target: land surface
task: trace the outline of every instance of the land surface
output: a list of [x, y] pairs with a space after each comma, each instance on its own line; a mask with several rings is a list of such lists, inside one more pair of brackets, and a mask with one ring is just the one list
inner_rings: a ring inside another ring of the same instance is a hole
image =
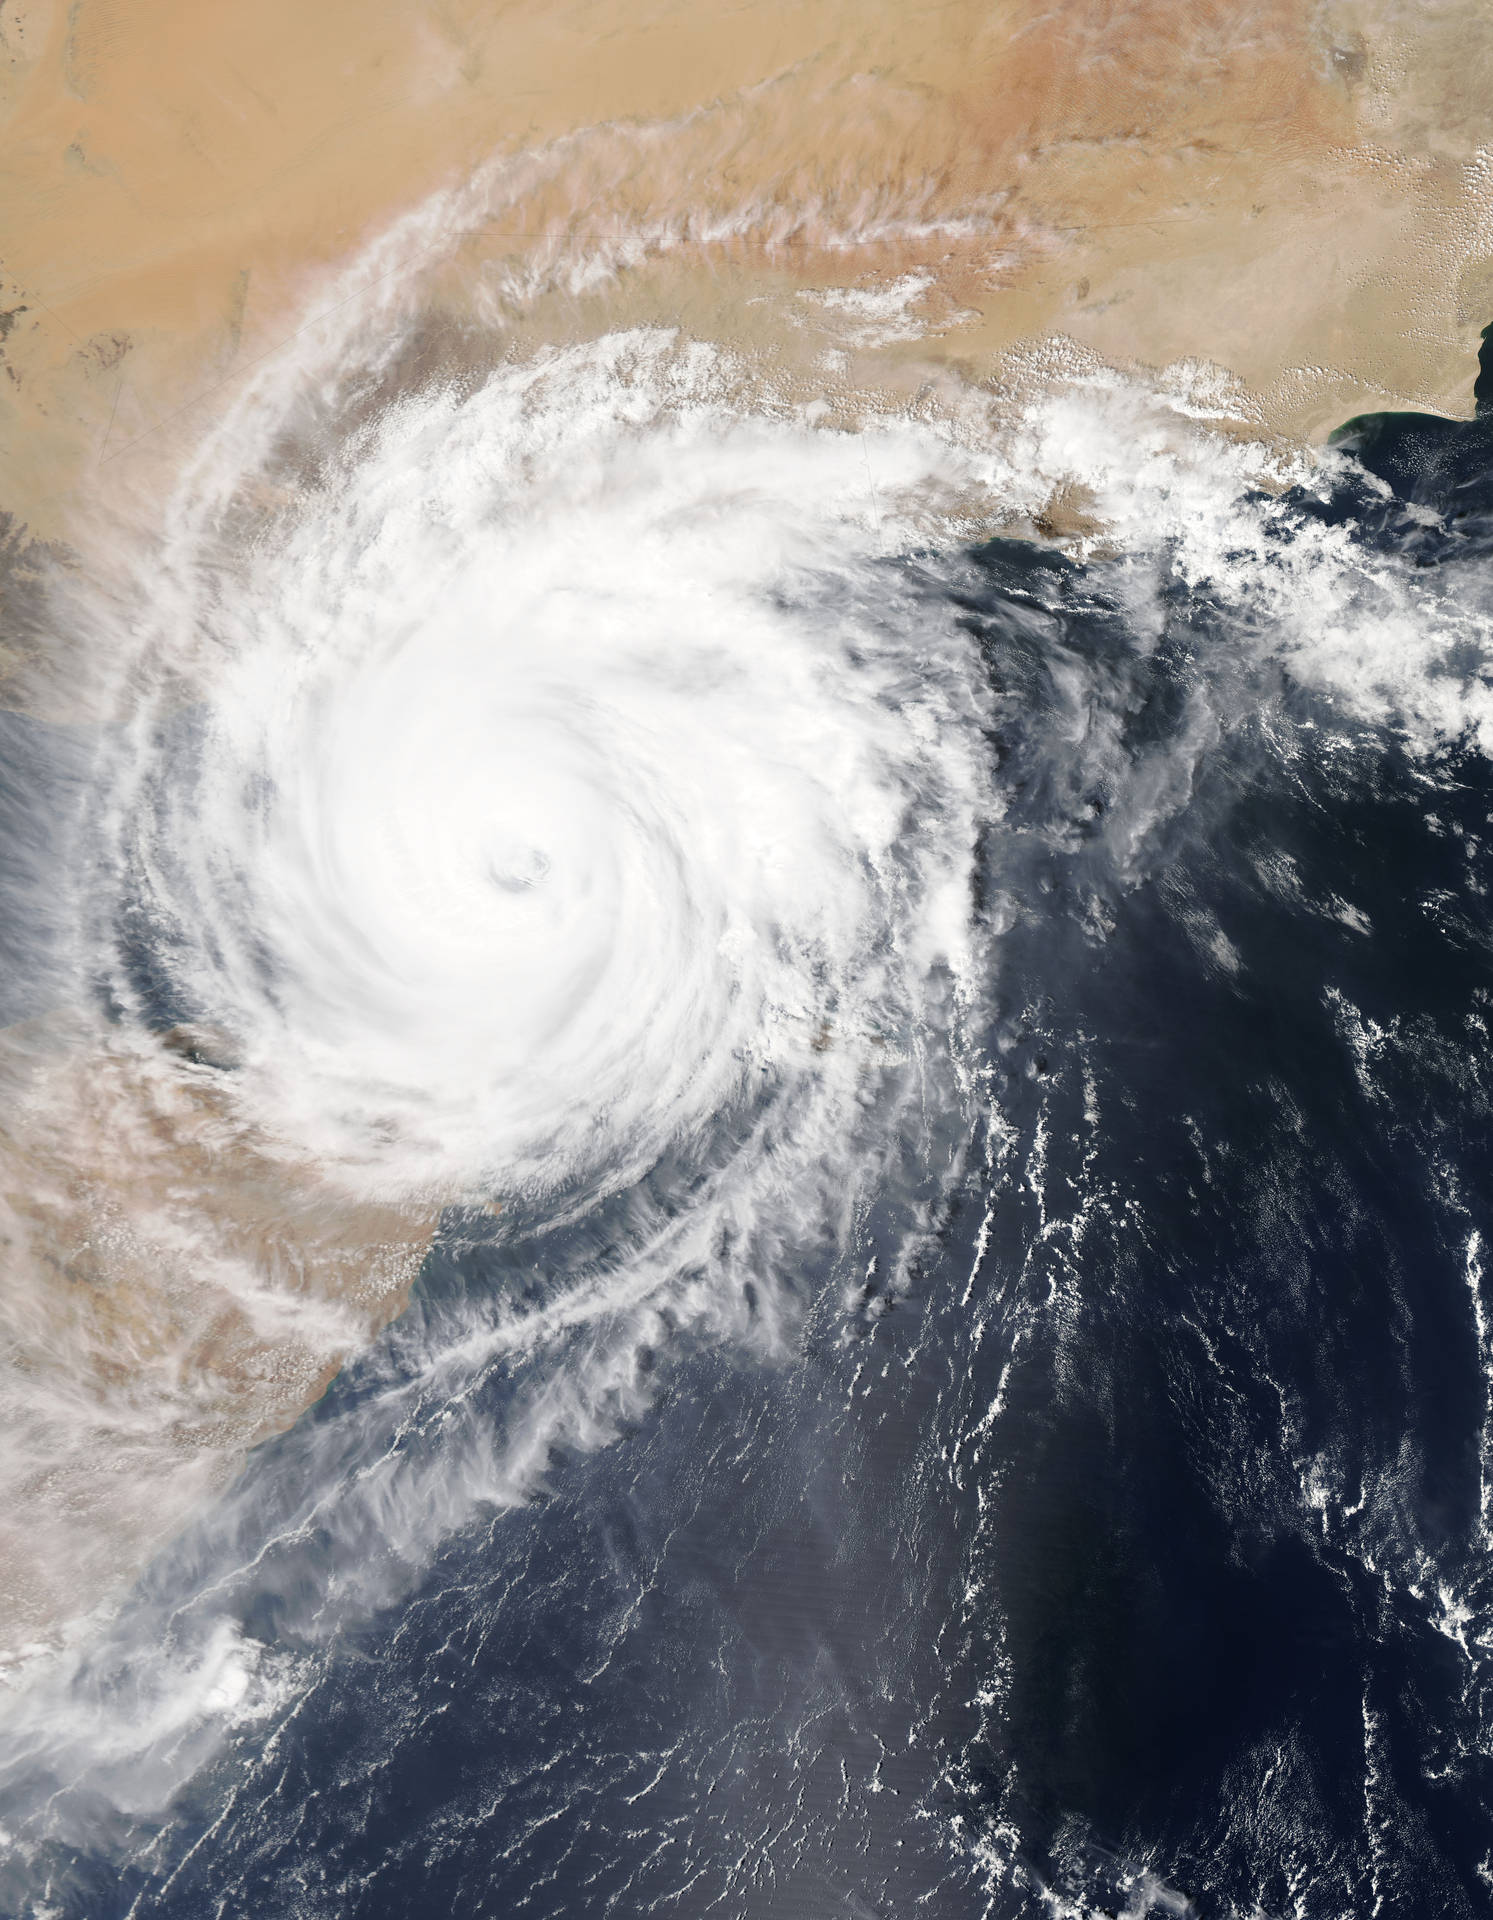
[[[488, 288], [540, 287], [559, 247], [614, 245], [613, 268], [589, 301], [571, 284], [541, 323], [589, 325], [601, 291], [611, 312], [786, 339], [809, 332], [859, 358], [943, 357], [979, 374], [1055, 332], [1115, 362], [1215, 361], [1246, 383], [1264, 429], [1318, 437], [1345, 415], [1391, 404], [1465, 410], [1468, 370], [1493, 294], [1485, 108], [1493, 78], [1493, 18], [1471, 5], [1225, 0], [1179, 9], [1165, 0], [960, 0], [930, 9], [837, 0], [764, 1], [704, 12], [649, 0], [479, 5], [470, 0], [265, 0], [254, 8], [221, 0], [6, 0], [0, 27], [0, 504], [40, 537], [73, 536], [94, 501], [152, 489], [257, 362], [327, 297], [332, 272], [404, 209], [496, 162], [532, 157], [528, 180], [495, 201], [480, 248]], [[864, 295], [859, 309], [795, 296], [848, 285]]]
[[[0, 507], [11, 524], [1, 673], [17, 702], [62, 647], [29, 587], [58, 554], [84, 574], [150, 531], [185, 459], [268, 360], [327, 309], [379, 296], [378, 279], [414, 281], [428, 319], [521, 346], [638, 322], [675, 324], [844, 391], [907, 391], [938, 369], [1015, 387], [1085, 353], [1125, 368], [1205, 361], [1231, 377], [1241, 431], [1314, 440], [1349, 415], [1400, 406], [1467, 415], [1480, 329], [1493, 315], [1493, 13], [1468, 4], [1203, 0], [978, 0], [921, 8], [854, 0], [765, 0], [705, 11], [652, 0], [427, 0], [70, 0], [6, 0], [0, 11]], [[339, 1359], [399, 1310], [435, 1216], [346, 1207], [223, 1123], [210, 1071], [188, 1057], [141, 1059], [74, 1016], [7, 1038], [9, 1116], [1, 1133], [10, 1472], [0, 1638], [15, 1644], [98, 1602], [267, 1434], [315, 1398]], [[423, 206], [401, 249], [370, 253], [379, 234]]]

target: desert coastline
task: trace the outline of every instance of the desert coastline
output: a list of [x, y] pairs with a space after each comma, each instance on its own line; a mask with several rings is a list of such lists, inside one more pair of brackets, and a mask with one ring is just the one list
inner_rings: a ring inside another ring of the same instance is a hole
[[[608, 0], [561, 14], [543, 6], [178, 6], [59, 1], [6, 6], [0, 176], [0, 510], [67, 569], [111, 575], [127, 542], [149, 543], [157, 513], [199, 444], [300, 332], [366, 312], [403, 343], [396, 364], [419, 372], [625, 326], [668, 325], [767, 365], [849, 425], [866, 404], [892, 408], [941, 373], [1018, 392], [1092, 359], [1121, 369], [1202, 362], [1222, 370], [1235, 431], [1315, 442], [1349, 415], [1407, 406], [1467, 415], [1480, 329], [1493, 313], [1493, 233], [1473, 112], [1493, 74], [1493, 26], [1469, 9], [1214, 5], [1178, 18], [1165, 4], [950, 6], [930, 16], [830, 0], [702, 17]], [[179, 1047], [140, 1056], [72, 1017], [10, 1037], [9, 1064], [29, 1089], [0, 1145], [9, 1219], [9, 1356], [30, 1411], [0, 1638], [34, 1639], [99, 1600], [265, 1437], [315, 1399], [340, 1359], [398, 1312], [434, 1227], [435, 1211], [351, 1206], [295, 1179], [223, 1120], [210, 1063]], [[47, 713], [64, 644], [39, 621], [12, 635], [10, 698]], [[151, 1497], [126, 1507], [109, 1497], [124, 1430], [157, 1464], [139, 1467]]]

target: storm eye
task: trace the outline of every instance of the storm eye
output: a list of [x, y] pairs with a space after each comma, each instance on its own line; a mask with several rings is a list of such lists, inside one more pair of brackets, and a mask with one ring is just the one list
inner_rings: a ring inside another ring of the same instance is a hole
[[489, 878], [494, 886], [507, 893], [516, 894], [529, 891], [547, 878], [551, 865], [548, 855], [541, 848], [530, 846], [516, 846], [502, 849], [490, 856], [487, 869]]

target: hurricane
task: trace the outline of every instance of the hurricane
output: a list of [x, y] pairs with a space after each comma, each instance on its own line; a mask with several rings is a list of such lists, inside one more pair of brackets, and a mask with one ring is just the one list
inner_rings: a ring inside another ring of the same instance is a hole
[[897, 499], [937, 482], [976, 484], [976, 461], [913, 431], [836, 438], [790, 418], [740, 416], [714, 396], [729, 370], [661, 335], [619, 338], [496, 373], [468, 395], [437, 391], [397, 408], [332, 457], [305, 507], [271, 522], [246, 567], [223, 570], [200, 518], [163, 556], [168, 588], [148, 657], [166, 692], [133, 720], [119, 803], [124, 902], [115, 991], [137, 1020], [197, 1024], [221, 1036], [234, 1112], [360, 1193], [569, 1207], [637, 1180], [666, 1153], [710, 1159], [712, 1128], [750, 1138], [762, 1124], [806, 1129], [809, 1154], [822, 1155], [876, 1080], [913, 1079], [924, 1032], [952, 1027], [972, 995], [971, 860], [983, 800], [978, 733], [981, 700], [965, 640], [897, 552]]
[[[862, 435], [829, 430], [730, 359], [652, 329], [426, 383], [373, 417], [338, 393], [307, 414], [305, 357], [288, 359], [225, 424], [113, 594], [71, 606], [117, 649], [76, 841], [86, 871], [68, 951], [93, 1011], [71, 1017], [60, 1069], [51, 1042], [22, 1047], [24, 1109], [59, 1160], [79, 1159], [79, 1099], [114, 1101], [75, 1245], [109, 1247], [156, 1302], [153, 1402], [111, 1368], [120, 1315], [75, 1322], [73, 1364], [97, 1370], [103, 1403], [88, 1419], [32, 1388], [29, 1452], [11, 1481], [21, 1502], [68, 1474], [81, 1490], [18, 1545], [12, 1592], [33, 1614], [61, 1567], [85, 1600], [124, 1541], [169, 1526], [264, 1422], [264, 1382], [293, 1397], [402, 1301], [426, 1248], [497, 1262], [510, 1276], [395, 1332], [382, 1394], [314, 1444], [375, 1454], [437, 1394], [443, 1453], [368, 1466], [334, 1532], [380, 1537], [334, 1614], [386, 1605], [424, 1554], [477, 1513], [534, 1498], [556, 1448], [602, 1446], [657, 1393], [658, 1353], [698, 1338], [781, 1356], [810, 1310], [802, 1263], [838, 1268], [848, 1301], [895, 1299], [958, 1177], [987, 1075], [979, 1032], [990, 930], [979, 904], [978, 848], [991, 820], [987, 689], [932, 536], [992, 512], [995, 463], [945, 423], [886, 420]], [[496, 1432], [459, 1408], [517, 1357], [540, 1377]], [[109, 1458], [123, 1443], [154, 1509], [110, 1506]], [[188, 1637], [237, 1662], [244, 1636], [212, 1607]], [[49, 1720], [77, 1673], [43, 1659], [36, 1679]], [[266, 1180], [295, 1200], [276, 1219], [254, 1197]], [[293, 1496], [325, 1498], [325, 1462]], [[141, 1652], [132, 1608], [113, 1642]], [[297, 463], [302, 477], [289, 505], [275, 482]]]
[[[175, 412], [145, 382], [168, 331], [78, 335], [92, 462], [61, 541], [0, 545], [0, 688], [0, 1327], [0, 1910], [21, 1920], [386, 1920], [405, 1915], [1305, 1920], [1486, 1913], [1493, 1881], [1493, 1310], [1488, 1271], [1493, 793], [1493, 341], [1409, 275], [1379, 290], [1401, 333], [1345, 372], [1291, 343], [1374, 341], [1375, 314], [1345, 293], [1325, 335], [1278, 273], [1266, 376], [1195, 350], [1163, 280], [1200, 232], [1301, 234], [1367, 170], [1378, 220], [1412, 201], [1472, 314], [1484, 161], [1429, 161], [1411, 188], [1380, 151], [1420, 98], [1373, 34], [1267, 9], [1243, 40], [1211, 11], [1133, 80], [1137, 134], [1099, 56], [1142, 28], [1087, 14], [1072, 63], [1060, 8], [920, 40], [899, 21], [716, 91], [649, 58], [574, 81], [628, 107], [589, 118], [536, 92], [523, 139], [473, 129], [437, 184], [378, 195], [377, 136], [348, 109], [381, 217], [303, 268], [255, 334], [263, 255], [235, 271], [228, 332]], [[416, 35], [418, 112], [497, 84], [443, 15]], [[1335, 174], [1293, 227], [1275, 204], [1275, 141]], [[83, 113], [113, 42], [67, 27], [66, 88]], [[1422, 411], [1387, 410], [1419, 313]], [[321, 224], [341, 205], [318, 149], [296, 150]], [[999, 113], [972, 105], [991, 42], [1011, 63]], [[102, 195], [95, 119], [65, 165]], [[1225, 148], [1228, 89], [1261, 151]]]

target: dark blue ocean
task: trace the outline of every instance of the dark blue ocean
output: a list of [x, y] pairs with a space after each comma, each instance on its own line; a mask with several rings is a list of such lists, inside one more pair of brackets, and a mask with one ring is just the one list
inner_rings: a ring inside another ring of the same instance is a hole
[[[877, 1217], [790, 1277], [804, 1316], [791, 1361], [771, 1363], [680, 1333], [608, 1443], [553, 1454], [535, 1498], [452, 1525], [429, 1555], [318, 1521], [297, 1490], [364, 1472], [348, 1411], [404, 1388], [377, 1450], [437, 1459], [450, 1426], [449, 1385], [414, 1374], [464, 1300], [534, 1286], [573, 1230], [449, 1217], [405, 1319], [290, 1432], [258, 1450], [230, 1518], [209, 1516], [144, 1579], [135, 1611], [169, 1647], [227, 1610], [282, 1680], [275, 1707], [176, 1757], [169, 1792], [41, 1765], [10, 1777], [0, 1907], [39, 1920], [706, 1919], [973, 1920], [973, 1916], [1470, 1916], [1493, 1912], [1493, 1173], [1493, 768], [1469, 741], [1414, 746], [1256, 652], [1246, 700], [1219, 693], [1242, 655], [1236, 607], [1202, 582], [1165, 577], [1140, 608], [1120, 555], [1079, 562], [1014, 541], [980, 547], [954, 576], [915, 556], [901, 566], [956, 601], [993, 689], [989, 768], [1005, 807], [984, 840], [977, 911], [997, 928], [988, 1107], [934, 1228], [888, 1286]], [[1388, 570], [1438, 574], [1466, 602], [1493, 599], [1493, 429], [1400, 418], [1358, 424], [1333, 491], [1269, 504], [1275, 538], [1325, 522]], [[463, 1376], [462, 1419], [501, 1428], [538, 1361], [507, 1353]], [[332, 1595], [388, 1561], [383, 1597], [321, 1626]], [[131, 1671], [102, 1664], [83, 1684], [127, 1714]]]

